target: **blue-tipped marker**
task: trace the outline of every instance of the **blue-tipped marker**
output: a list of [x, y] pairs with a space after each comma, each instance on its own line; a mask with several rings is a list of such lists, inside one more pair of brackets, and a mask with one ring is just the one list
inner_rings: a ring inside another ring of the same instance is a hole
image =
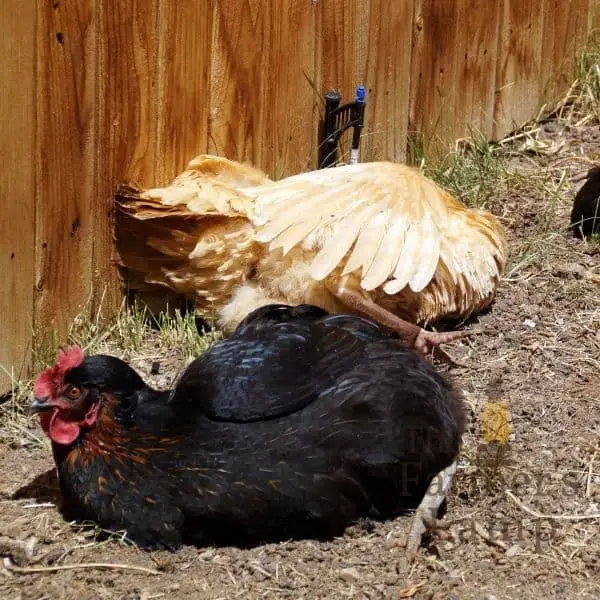
[[350, 156], [350, 164], [356, 164], [359, 162], [360, 152], [359, 148], [360, 144], [360, 136], [364, 121], [365, 100], [366, 92], [364, 85], [360, 84], [356, 90], [355, 103], [354, 108], [355, 114], [354, 121], [352, 142]]
[[350, 154], [350, 164], [356, 164], [359, 160], [359, 150], [361, 130], [363, 126], [366, 101], [366, 91], [365, 86], [361, 84], [356, 89], [355, 100], [340, 106], [341, 95], [334, 91], [329, 91], [325, 96], [325, 116], [323, 124], [323, 141], [320, 145], [320, 155], [319, 160], [320, 168], [334, 167], [337, 163], [337, 148], [340, 137], [346, 130], [352, 128], [353, 132]]
[[366, 91], [364, 85], [360, 84], [357, 88], [356, 93], [356, 102], [360, 103], [364, 103], [365, 101]]

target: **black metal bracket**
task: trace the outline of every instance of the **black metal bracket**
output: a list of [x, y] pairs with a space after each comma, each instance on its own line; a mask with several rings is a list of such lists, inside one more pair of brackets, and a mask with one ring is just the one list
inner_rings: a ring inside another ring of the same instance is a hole
[[351, 163], [357, 162], [360, 142], [361, 131], [364, 125], [365, 99], [365, 89], [362, 85], [357, 88], [355, 100], [340, 106], [342, 95], [334, 91], [329, 91], [325, 96], [325, 112], [323, 128], [323, 139], [320, 145], [319, 168], [331, 167], [337, 165], [339, 140], [346, 130], [353, 128], [351, 155]]

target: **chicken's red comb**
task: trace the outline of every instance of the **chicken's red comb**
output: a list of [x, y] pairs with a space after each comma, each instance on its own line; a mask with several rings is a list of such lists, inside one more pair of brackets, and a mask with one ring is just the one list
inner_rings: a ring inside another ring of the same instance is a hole
[[79, 346], [63, 347], [58, 352], [55, 365], [40, 373], [36, 379], [34, 387], [34, 396], [40, 398], [53, 396], [61, 384], [65, 374], [71, 369], [82, 364], [84, 357], [83, 351]]

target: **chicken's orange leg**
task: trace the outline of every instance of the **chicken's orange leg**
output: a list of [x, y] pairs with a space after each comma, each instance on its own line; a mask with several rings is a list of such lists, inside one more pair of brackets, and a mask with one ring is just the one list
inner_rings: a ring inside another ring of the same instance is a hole
[[438, 346], [467, 336], [470, 332], [431, 332], [400, 318], [356, 292], [340, 286], [336, 292], [337, 298], [352, 310], [363, 314], [398, 333], [403, 340], [408, 346], [413, 347], [423, 355], [435, 350], [444, 358], [454, 364], [459, 364]]

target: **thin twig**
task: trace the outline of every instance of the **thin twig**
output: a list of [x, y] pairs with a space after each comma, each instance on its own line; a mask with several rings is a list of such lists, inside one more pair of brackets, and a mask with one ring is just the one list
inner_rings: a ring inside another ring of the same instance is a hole
[[597, 455], [598, 450], [595, 450], [590, 460], [587, 477], [586, 486], [586, 496], [588, 499], [591, 495], [591, 488], [593, 472], [593, 467], [595, 459]]
[[490, 544], [498, 547], [506, 551], [509, 547], [506, 543], [500, 540], [492, 538], [486, 531], [484, 527], [478, 522], [474, 520], [473, 522], [474, 530], [477, 534]]
[[538, 133], [542, 129], [539, 127], [534, 129], [508, 136], [499, 141], [499, 143], [501, 146], [509, 142]]
[[249, 566], [265, 576], [266, 577], [270, 579], [273, 579], [273, 575], [255, 563], [251, 563]]
[[59, 563], [70, 554], [76, 550], [85, 549], [92, 547], [96, 547], [110, 543], [108, 540], [100, 543], [94, 541], [87, 544], [78, 545], [67, 549], [59, 555], [54, 562]]
[[233, 584], [233, 585], [237, 587], [237, 582], [230, 570], [226, 567], [224, 567], [229, 577]]
[[582, 515], [574, 515], [570, 514], [556, 515], [543, 514], [527, 506], [510, 491], [506, 490], [506, 494], [517, 506], [530, 515], [536, 518], [552, 520], [566, 520], [575, 521], [600, 518], [600, 511], [592, 514]]
[[139, 566], [124, 564], [102, 563], [82, 563], [66, 565], [58, 565], [46, 567], [36, 567], [32, 568], [18, 567], [12, 564], [10, 559], [5, 558], [2, 565], [9, 571], [23, 574], [40, 573], [46, 573], [67, 570], [71, 570], [83, 568], [118, 569], [119, 570], [131, 570], [153, 575], [160, 575], [161, 573], [155, 570]]

